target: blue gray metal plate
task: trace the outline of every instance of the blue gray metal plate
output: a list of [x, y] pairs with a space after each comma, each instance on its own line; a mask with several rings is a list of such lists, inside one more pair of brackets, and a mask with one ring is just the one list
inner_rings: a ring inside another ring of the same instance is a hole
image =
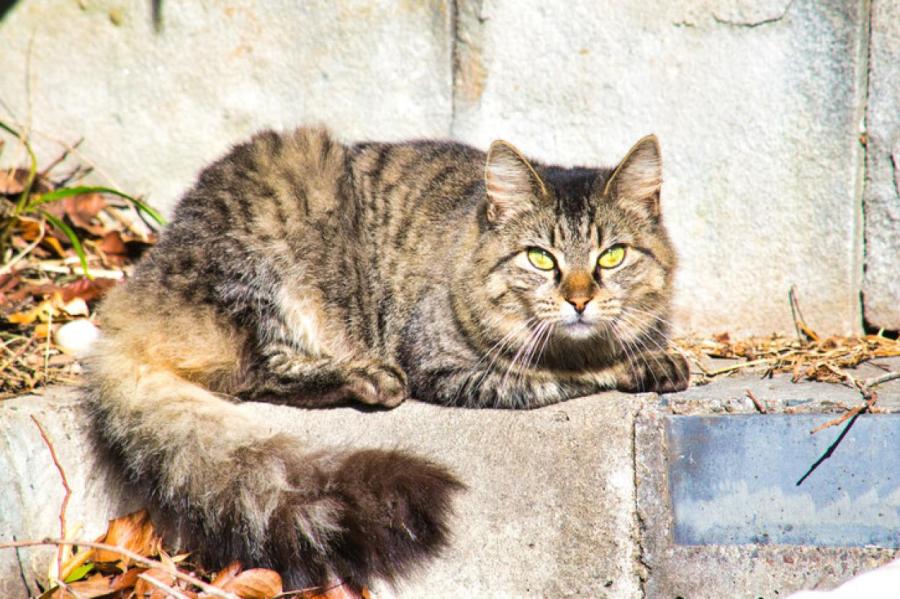
[[768, 415], [696, 416], [666, 417], [669, 487], [673, 506], [675, 543], [689, 545], [767, 543], [827, 546], [861, 546], [900, 547], [900, 415], [867, 415], [859, 417], [832, 453], [798, 487], [797, 483], [838, 438], [845, 424], [810, 435], [810, 431], [835, 415]]

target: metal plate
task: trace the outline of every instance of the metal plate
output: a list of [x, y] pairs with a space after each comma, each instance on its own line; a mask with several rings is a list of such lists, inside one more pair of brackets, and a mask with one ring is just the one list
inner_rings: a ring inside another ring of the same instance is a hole
[[859, 546], [900, 547], [900, 415], [866, 415], [858, 417], [827, 459], [820, 460], [842, 433], [845, 424], [813, 434], [809, 432], [835, 415], [771, 415], [695, 416], [671, 416], [666, 418], [669, 487], [674, 513], [674, 542], [686, 545], [768, 543], [828, 546]]

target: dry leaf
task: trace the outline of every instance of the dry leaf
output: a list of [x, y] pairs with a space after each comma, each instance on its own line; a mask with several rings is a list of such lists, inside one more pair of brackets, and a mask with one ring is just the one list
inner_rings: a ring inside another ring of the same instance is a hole
[[41, 320], [43, 322], [47, 322], [51, 316], [56, 317], [59, 311], [55, 308], [52, 300], [45, 300], [30, 310], [14, 313], [7, 316], [8, 321], [15, 324], [27, 325], [31, 324], [37, 320]]
[[103, 227], [98, 227], [92, 223], [95, 216], [106, 206], [106, 202], [101, 194], [97, 193], [88, 193], [80, 195], [67, 197], [63, 200], [64, 210], [73, 224], [90, 232], [95, 235], [103, 235]]
[[[156, 534], [147, 510], [142, 510], [110, 521], [107, 533], [103, 542], [126, 549], [144, 556], [150, 556], [158, 553], [161, 540]], [[95, 557], [96, 562], [119, 562], [122, 567], [126, 566], [130, 563], [130, 559], [120, 554], [104, 550], [98, 550]]]
[[[141, 578], [137, 577], [134, 587], [134, 596], [143, 598], [144, 597], [165, 599], [168, 595], [160, 588]], [[175, 577], [170, 572], [157, 568], [153, 568], [140, 573], [168, 586], [172, 586], [175, 581]]]
[[233, 561], [225, 567], [215, 574], [210, 584], [217, 587], [222, 588], [240, 574], [242, 567], [240, 561]]
[[59, 589], [52, 595], [53, 599], [69, 599], [73, 596], [83, 599], [91, 599], [105, 596], [117, 590], [111, 586], [112, 580], [100, 574], [95, 574], [87, 579], [71, 583], [66, 583], [73, 594]]
[[270, 599], [281, 593], [283, 589], [281, 577], [277, 572], [268, 569], [256, 568], [247, 570], [239, 574], [233, 579], [223, 586], [223, 590], [232, 592], [245, 599]]
[[32, 242], [41, 235], [41, 227], [39, 222], [34, 220], [28, 219], [29, 220], [20, 219], [18, 222], [18, 231], [20, 236], [27, 242]]
[[100, 278], [92, 280], [86, 278], [82, 278], [68, 284], [61, 288], [62, 298], [64, 302], [68, 302], [75, 298], [80, 298], [86, 302], [92, 301], [101, 297], [112, 287], [116, 285], [116, 281], [112, 279]]
[[60, 294], [60, 298], [63, 302], [61, 308], [63, 312], [70, 316], [89, 316], [89, 310], [87, 304], [83, 298], [77, 297], [74, 298], [69, 301], [62, 300], [62, 296]]
[[24, 184], [27, 180], [29, 175], [29, 169], [18, 168], [17, 169], [5, 170], [0, 171], [0, 194], [6, 194], [10, 195], [19, 194], [24, 190]]
[[67, 254], [60, 241], [56, 237], [52, 236], [46, 236], [42, 241], [42, 243], [47, 245], [61, 258], [65, 258]]

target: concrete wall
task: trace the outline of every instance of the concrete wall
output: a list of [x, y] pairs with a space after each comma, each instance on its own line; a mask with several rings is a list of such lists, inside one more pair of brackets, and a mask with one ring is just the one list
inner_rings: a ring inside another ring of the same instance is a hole
[[535, 157], [570, 164], [615, 163], [637, 138], [652, 131], [661, 137], [665, 161], [664, 210], [683, 260], [678, 285], [676, 320], [683, 332], [765, 332], [792, 330], [786, 292], [796, 283], [807, 319], [814, 328], [829, 333], [859, 331], [863, 318], [862, 289], [871, 325], [900, 329], [900, 292], [895, 281], [900, 252], [900, 185], [897, 167], [900, 156], [900, 17], [894, 0], [696, 0], [674, 3], [578, 0], [555, 3], [536, 0], [402, 0], [163, 2], [163, 29], [154, 31], [148, 2], [116, 0], [22, 0], [0, 21], [0, 117], [21, 124], [30, 123], [44, 157], [58, 152], [50, 138], [71, 142], [84, 136], [83, 153], [116, 184], [169, 209], [201, 166], [261, 126], [287, 127], [311, 121], [323, 121], [348, 140], [362, 138], [453, 137], [484, 147], [495, 137], [507, 138]]

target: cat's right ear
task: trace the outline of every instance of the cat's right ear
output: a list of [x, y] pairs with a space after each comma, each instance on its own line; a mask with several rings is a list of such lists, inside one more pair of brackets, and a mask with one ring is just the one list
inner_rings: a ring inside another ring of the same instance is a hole
[[614, 198], [621, 205], [626, 205], [654, 219], [658, 219], [660, 210], [659, 205], [662, 180], [662, 167], [661, 154], [658, 139], [653, 135], [648, 135], [640, 140], [632, 147], [607, 181], [603, 194]]
[[501, 139], [492, 143], [487, 154], [485, 169], [485, 182], [487, 198], [486, 219], [493, 225], [503, 224], [518, 214], [532, 208], [535, 198], [541, 199], [546, 196], [546, 187], [538, 174], [525, 157], [511, 144]]

